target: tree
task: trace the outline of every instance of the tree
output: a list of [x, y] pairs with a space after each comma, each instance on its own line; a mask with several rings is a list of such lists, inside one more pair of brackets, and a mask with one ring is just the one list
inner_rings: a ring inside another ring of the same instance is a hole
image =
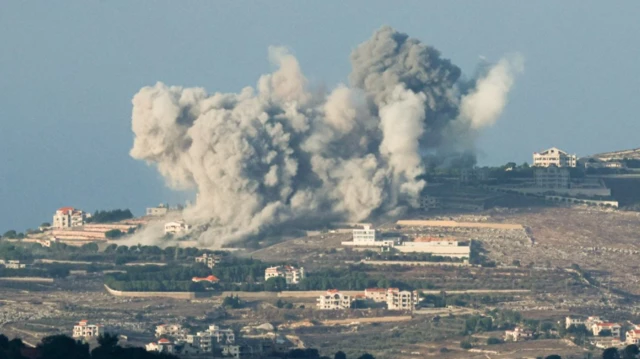
[[604, 329], [600, 331], [598, 335], [601, 337], [613, 336], [612, 335], [612, 331], [608, 329]]
[[463, 349], [467, 350], [472, 348], [474, 346], [468, 341], [463, 341], [460, 343], [460, 347]]
[[116, 346], [117, 346], [119, 339], [118, 340], [118, 335], [114, 334], [106, 333], [101, 335], [100, 335], [97, 340], [99, 345], [102, 347], [108, 348], [112, 348]]
[[17, 236], [17, 232], [14, 230], [8, 230], [1, 236], [4, 238], [11, 239], [15, 239]]
[[111, 239], [115, 239], [121, 237], [123, 234], [123, 232], [117, 229], [113, 229], [106, 232], [105, 233], [105, 237]]
[[286, 283], [286, 279], [283, 277], [273, 277], [268, 279], [265, 283], [264, 287], [265, 291], [277, 292], [286, 289], [287, 285]]
[[376, 358], [372, 355], [368, 353], [366, 353], [362, 355], [357, 359], [374, 359]]
[[640, 350], [637, 345], [634, 344], [626, 346], [622, 351], [621, 354], [622, 359], [633, 359], [638, 357], [638, 354], [640, 354]]
[[341, 351], [339, 351], [335, 353], [334, 358], [335, 359], [347, 359], [347, 357], [345, 353]]
[[99, 249], [98, 244], [94, 242], [90, 242], [92, 243], [87, 243], [81, 246], [81, 250], [84, 252], [93, 253], [97, 253]]
[[43, 338], [40, 344], [38, 344], [38, 348], [44, 358], [49, 359], [90, 359], [89, 346], [88, 344], [84, 344], [69, 337], [64, 335], [56, 335]]
[[620, 355], [617, 349], [612, 347], [604, 350], [602, 356], [603, 359], [620, 359]]
[[492, 345], [501, 344], [503, 341], [501, 339], [494, 337], [489, 337], [487, 340], [487, 345]]
[[562, 359], [561, 356], [560, 356], [556, 354], [551, 354], [553, 355], [550, 355], [544, 358], [547, 359]]

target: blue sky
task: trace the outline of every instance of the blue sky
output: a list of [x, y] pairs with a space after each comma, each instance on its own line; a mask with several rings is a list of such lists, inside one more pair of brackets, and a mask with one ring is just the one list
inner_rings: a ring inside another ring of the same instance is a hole
[[267, 46], [284, 45], [292, 49], [310, 80], [331, 87], [345, 80], [350, 70], [348, 59], [350, 51], [379, 27], [386, 24], [434, 46], [470, 75], [482, 56], [494, 62], [507, 53], [520, 52], [525, 58], [525, 72], [518, 77], [506, 110], [496, 125], [483, 133], [478, 144], [481, 164], [531, 161], [531, 152], [554, 145], [579, 155], [638, 146], [637, 136], [640, 126], [635, 105], [640, 91], [639, 2], [635, 1], [457, 1], [250, 1], [82, 1], [2, 1], [0, 10], [0, 233], [11, 228], [22, 230], [50, 220], [55, 208], [70, 205], [92, 211], [96, 209], [129, 208], [140, 215], [146, 205], [183, 200], [185, 195], [168, 191], [154, 169], [128, 157], [133, 138], [130, 127], [131, 99], [140, 87], [162, 81], [168, 84], [203, 87], [211, 91], [237, 91], [256, 82], [260, 74], [268, 72]]

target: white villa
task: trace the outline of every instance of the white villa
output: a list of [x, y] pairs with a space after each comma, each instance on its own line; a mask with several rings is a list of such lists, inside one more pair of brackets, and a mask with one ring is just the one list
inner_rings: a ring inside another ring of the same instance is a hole
[[540, 153], [536, 152], [533, 153], [533, 166], [546, 167], [553, 165], [560, 167], [577, 167], [577, 156], [568, 154], [568, 153], [557, 148], [553, 146], [553, 148], [548, 149], [541, 152]]
[[298, 284], [301, 279], [305, 278], [305, 273], [303, 267], [298, 268], [288, 265], [283, 266], [278, 266], [270, 267], [265, 270], [265, 281], [271, 278], [277, 277], [281, 277], [285, 278], [287, 284]]

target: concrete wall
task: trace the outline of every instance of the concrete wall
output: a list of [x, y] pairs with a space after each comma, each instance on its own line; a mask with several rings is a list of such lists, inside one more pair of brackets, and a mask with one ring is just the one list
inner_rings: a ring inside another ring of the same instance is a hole
[[448, 257], [463, 258], [468, 258], [470, 255], [470, 246], [452, 246], [434, 245], [430, 245], [426, 243], [406, 242], [401, 245], [392, 247], [400, 252], [405, 253], [429, 253], [435, 255]]
[[432, 220], [401, 220], [396, 223], [402, 226], [416, 226], [439, 227], [454, 227], [477, 228], [503, 229], [516, 230], [521, 230], [525, 228], [519, 224], [496, 223], [474, 222], [464, 222]]
[[121, 291], [115, 290], [110, 288], [106, 285], [104, 285], [105, 289], [112, 295], [120, 297], [163, 297], [177, 299], [196, 299], [196, 292], [143, 292]]
[[573, 198], [568, 197], [556, 196], [545, 196], [545, 199], [551, 201], [569, 203], [581, 204], [585, 204], [605, 207], [607, 206], [616, 208], [620, 207], [618, 201], [609, 201], [593, 200]]

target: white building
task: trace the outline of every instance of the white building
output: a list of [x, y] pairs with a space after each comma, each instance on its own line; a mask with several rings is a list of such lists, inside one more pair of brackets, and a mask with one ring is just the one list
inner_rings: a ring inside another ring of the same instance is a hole
[[178, 337], [186, 335], [187, 330], [183, 328], [180, 324], [161, 324], [156, 326], [156, 330], [155, 335], [157, 337], [165, 336], [169, 336]]
[[72, 338], [88, 338], [97, 337], [103, 334], [102, 325], [89, 324], [87, 320], [82, 320], [75, 325], [73, 329], [73, 333]]
[[394, 245], [393, 248], [399, 252], [408, 253], [414, 252], [417, 253], [429, 253], [436, 256], [459, 258], [470, 258], [470, 246], [461, 246], [458, 241], [454, 238], [421, 237], [413, 239], [415, 241], [407, 241], [403, 242], [399, 245]]
[[195, 258], [195, 262], [198, 263], [204, 263], [207, 267], [212, 268], [218, 263], [220, 263], [221, 259], [220, 257], [215, 255], [211, 254], [204, 253], [202, 256], [196, 257]]
[[0, 264], [4, 265], [6, 269], [22, 269], [26, 268], [26, 264], [22, 263], [21, 264], [19, 260], [11, 260], [3, 261], [5, 260], [0, 260]]
[[567, 168], [563, 168], [552, 165], [541, 168], [534, 168], [534, 179], [536, 187], [542, 188], [557, 189], [568, 189], [570, 185], [570, 172]]
[[370, 300], [375, 302], [386, 303], [387, 299], [387, 289], [383, 288], [368, 288], [364, 290], [364, 293], [365, 299]]
[[57, 229], [66, 228], [76, 227], [84, 225], [85, 221], [89, 217], [85, 212], [76, 209], [72, 207], [62, 207], [57, 210], [53, 217], [52, 227]]
[[328, 290], [325, 294], [320, 296], [317, 300], [317, 305], [318, 309], [325, 310], [339, 310], [350, 309], [352, 300], [351, 296], [341, 293], [337, 290]]
[[305, 276], [304, 267], [297, 268], [292, 266], [286, 265], [284, 266], [278, 266], [270, 267], [265, 270], [265, 281], [271, 278], [280, 277], [285, 278], [287, 284], [298, 284]]
[[353, 240], [354, 244], [358, 245], [359, 244], [363, 244], [367, 245], [372, 244], [376, 241], [376, 237], [377, 231], [373, 229], [371, 225], [364, 225], [362, 229], [353, 229]]
[[533, 337], [533, 332], [529, 330], [518, 327], [517, 327], [513, 330], [506, 330], [505, 333], [504, 340], [507, 341], [516, 341], [532, 339]]
[[611, 336], [619, 338], [621, 333], [621, 327], [620, 325], [616, 323], [605, 322], [602, 322], [598, 323], [594, 323], [591, 327], [592, 332], [594, 336], [598, 336], [600, 335], [602, 331], [609, 331]]
[[568, 153], [557, 148], [554, 147], [538, 153], [539, 152], [534, 152], [533, 157], [533, 166], [546, 167], [553, 165], [560, 167], [576, 167], [577, 163], [577, 156], [568, 154]]
[[342, 245], [351, 246], [365, 246], [388, 247], [393, 246], [395, 240], [380, 240], [377, 238], [378, 232], [369, 224], [364, 224], [362, 229], [353, 229], [352, 233], [353, 239], [352, 241], [342, 242]]
[[149, 216], [162, 216], [167, 214], [169, 209], [166, 205], [162, 204], [161, 204], [156, 207], [152, 207], [146, 208], [146, 215]]
[[235, 335], [232, 329], [223, 329], [215, 325], [210, 325], [208, 329], [203, 332], [199, 332], [195, 335], [187, 335], [186, 342], [199, 349], [204, 353], [210, 353], [215, 346], [219, 346], [233, 344], [235, 343]]
[[192, 226], [187, 224], [183, 221], [174, 221], [170, 222], [166, 222], [164, 228], [165, 234], [178, 234], [185, 233], [191, 230]]
[[392, 310], [414, 310], [417, 303], [419, 299], [417, 291], [410, 291], [404, 290], [402, 291], [397, 288], [388, 288], [386, 296], [387, 309]]
[[163, 338], [159, 340], [157, 341], [159, 342], [152, 342], [146, 345], [145, 344], [145, 349], [150, 352], [155, 352], [169, 354], [174, 354], [175, 352], [175, 347], [174, 343], [167, 339]]

